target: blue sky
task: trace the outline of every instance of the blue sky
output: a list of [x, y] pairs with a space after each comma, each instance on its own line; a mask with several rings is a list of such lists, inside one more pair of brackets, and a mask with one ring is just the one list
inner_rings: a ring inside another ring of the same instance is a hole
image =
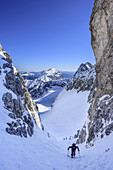
[[76, 70], [80, 64], [88, 61], [94, 64], [95, 63], [95, 59], [91, 45], [91, 36], [89, 30], [89, 25], [90, 17], [92, 10], [94, 0], [5, 0], [0, 2], [1, 9], [0, 12], [1, 19], [0, 30], [0, 41], [5, 50], [10, 54], [13, 60], [14, 65], [20, 70], [25, 71], [37, 71], [47, 69], [51, 67], [54, 67], [60, 70]]

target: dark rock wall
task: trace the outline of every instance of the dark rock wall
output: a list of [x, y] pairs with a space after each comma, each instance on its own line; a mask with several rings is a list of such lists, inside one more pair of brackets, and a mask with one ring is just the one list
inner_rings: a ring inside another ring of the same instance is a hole
[[96, 60], [96, 64], [95, 68], [96, 72], [96, 79], [94, 87], [91, 91], [89, 88], [90, 92], [88, 99], [89, 104], [90, 102], [90, 106], [88, 112], [88, 117], [82, 129], [78, 138], [77, 143], [81, 143], [86, 142], [87, 146], [91, 146], [94, 145], [94, 141], [98, 138], [102, 138], [106, 135], [109, 135], [113, 130], [113, 0], [95, 0], [94, 2], [94, 6], [92, 12], [92, 14], [90, 20], [91, 42], [94, 53]]
[[90, 21], [91, 40], [92, 47], [95, 55], [96, 61], [96, 73], [98, 93], [102, 95], [106, 94], [110, 94], [111, 96], [111, 92], [113, 95], [113, 69], [112, 71], [113, 65], [113, 1], [111, 0], [95, 0]]
[[86, 143], [90, 144], [98, 138], [99, 137], [103, 139], [104, 135], [109, 135], [113, 130], [113, 97], [112, 99], [113, 93], [113, 1], [111, 0], [95, 0], [94, 5], [92, 12], [92, 14], [90, 20], [91, 41], [91, 42], [94, 53], [96, 60], [96, 64], [95, 68], [96, 72], [96, 86], [95, 91], [93, 97], [91, 97], [91, 101], [90, 106], [88, 113], [88, 117], [87, 136]]
[[3, 59], [3, 65], [0, 66], [0, 75], [3, 74], [2, 76], [3, 80], [3, 84], [6, 88], [7, 89], [4, 93], [2, 97], [2, 100], [4, 104], [4, 108], [8, 110], [9, 114], [7, 115], [11, 118], [11, 122], [7, 122], [6, 132], [11, 133], [9, 134], [17, 135], [23, 137], [25, 137], [32, 136], [34, 131], [34, 123], [36, 122], [38, 126], [42, 129], [41, 121], [39, 116], [38, 111], [35, 104], [32, 99], [32, 98], [27, 89], [24, 82], [23, 78], [22, 78], [20, 73], [14, 68], [12, 64], [12, 60], [10, 56], [6, 53], [2, 47], [0, 45], [0, 51], [2, 51], [1, 58], [2, 61]]

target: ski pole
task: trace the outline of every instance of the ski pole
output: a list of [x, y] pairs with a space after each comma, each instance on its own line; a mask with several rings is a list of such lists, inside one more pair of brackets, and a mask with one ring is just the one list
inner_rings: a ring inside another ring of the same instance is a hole
[[67, 150], [67, 155], [69, 158], [69, 150]]
[[80, 151], [78, 151], [79, 155], [80, 158]]

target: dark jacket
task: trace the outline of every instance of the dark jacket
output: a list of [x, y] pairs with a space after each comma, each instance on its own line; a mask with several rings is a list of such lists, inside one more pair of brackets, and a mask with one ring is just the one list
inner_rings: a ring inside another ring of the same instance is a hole
[[72, 146], [69, 146], [67, 150], [69, 150], [71, 147], [72, 151], [76, 151], [77, 148], [79, 153], [79, 151], [80, 151], [78, 146], [75, 145], [77, 144], [72, 144]]

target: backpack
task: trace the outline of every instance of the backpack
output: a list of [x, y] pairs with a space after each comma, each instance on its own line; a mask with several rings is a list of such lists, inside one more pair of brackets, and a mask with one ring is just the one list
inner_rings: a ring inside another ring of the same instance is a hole
[[74, 150], [76, 149], [76, 145], [74, 143], [72, 146], [73, 151]]

